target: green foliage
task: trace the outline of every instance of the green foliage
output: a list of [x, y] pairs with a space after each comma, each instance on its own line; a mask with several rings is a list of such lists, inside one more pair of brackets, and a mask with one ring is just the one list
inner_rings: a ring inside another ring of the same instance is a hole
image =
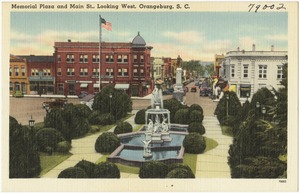
[[187, 109], [180, 109], [175, 113], [174, 120], [175, 118], [174, 123], [183, 124], [188, 124], [190, 120], [189, 114], [189, 110]]
[[[132, 112], [132, 103], [131, 99], [125, 91], [119, 90], [114, 89], [113, 85], [109, 85], [105, 87], [104, 87], [101, 92], [97, 94], [94, 98], [94, 102], [92, 106], [93, 110], [98, 111], [102, 114], [110, 113], [114, 116], [116, 120], [118, 120], [126, 116], [128, 112]], [[110, 99], [110, 95], [112, 96]]]
[[184, 168], [176, 168], [172, 170], [167, 174], [166, 178], [195, 178], [195, 175], [191, 172], [192, 171]]
[[57, 144], [55, 148], [56, 151], [61, 153], [65, 153], [69, 152], [69, 151], [71, 148], [71, 144], [69, 142], [65, 141], [62, 141], [58, 143]]
[[131, 124], [127, 122], [119, 122], [115, 128], [114, 130], [114, 134], [118, 135], [119, 134], [128, 133], [132, 132], [133, 129]]
[[183, 147], [185, 148], [185, 152], [187, 153], [198, 154], [203, 153], [206, 147], [206, 143], [205, 138], [198, 133], [191, 133], [187, 135], [186, 136], [183, 142]]
[[135, 118], [134, 120], [136, 124], [145, 124], [145, 115], [146, 109], [142, 109], [140, 110], [136, 113]]
[[[217, 115], [217, 117], [220, 123], [221, 123], [227, 115], [227, 110], [228, 110], [228, 115], [230, 115], [236, 117], [239, 113], [241, 109], [241, 104], [235, 92], [231, 92], [227, 91], [224, 93], [224, 97], [221, 98], [215, 110], [215, 115]], [[229, 99], [227, 102], [226, 96], [229, 95]], [[228, 109], [227, 109], [227, 105], [228, 105]]]
[[59, 108], [54, 108], [48, 113], [44, 119], [44, 127], [49, 128], [54, 128], [62, 132], [63, 136], [65, 133], [61, 131], [63, 131], [65, 127], [65, 122], [63, 118], [63, 110]]
[[165, 164], [161, 162], [157, 161], [150, 161], [148, 162], [144, 162], [140, 168], [139, 175], [140, 178], [165, 178], [168, 172], [168, 166]]
[[170, 121], [171, 123], [175, 123], [175, 114], [178, 110], [183, 108], [183, 106], [177, 99], [173, 98], [171, 99], [165, 100], [163, 101], [164, 107], [164, 108], [169, 110], [170, 112]]
[[113, 163], [109, 162], [101, 162], [97, 165], [96, 166], [94, 172], [94, 177], [97, 178], [120, 178], [120, 171], [118, 167]]
[[189, 112], [190, 122], [197, 122], [202, 123], [204, 117], [202, 112], [201, 114], [201, 111], [197, 110], [192, 110], [192, 112], [189, 108]]
[[113, 124], [115, 120], [114, 120], [115, 118], [109, 113], [101, 114], [101, 112], [99, 111], [93, 111], [90, 115], [88, 119], [89, 119], [89, 123], [91, 124], [98, 125], [108, 125]]
[[9, 178], [31, 178], [39, 175], [41, 170], [39, 154], [36, 146], [34, 138], [34, 134], [28, 127], [22, 126], [18, 123], [16, 119], [10, 116], [9, 119]]
[[88, 176], [84, 170], [82, 168], [78, 167], [70, 167], [66, 169], [59, 173], [58, 178], [88, 178]]
[[86, 118], [90, 117], [88, 116], [92, 113], [91, 109], [86, 105], [84, 104], [76, 104], [75, 107], [77, 110], [78, 111], [77, 114], [78, 117]]
[[205, 127], [201, 124], [203, 123], [197, 122], [192, 122], [189, 124], [188, 131], [190, 133], [194, 133], [192, 132], [198, 133], [202, 135], [205, 134]]
[[83, 169], [89, 178], [94, 178], [95, 176], [95, 174], [96, 164], [89, 161], [83, 160], [82, 160], [76, 164], [75, 167], [79, 167], [79, 168]]
[[180, 168], [187, 170], [188, 170], [192, 173], [193, 173], [191, 169], [188, 165], [180, 163], [174, 163], [168, 166], [169, 172], [175, 169]]
[[197, 104], [193, 104], [189, 107], [189, 111], [190, 113], [195, 110], [200, 111], [200, 112], [203, 116], [203, 110], [201, 106]]
[[53, 128], [44, 128], [42, 129], [41, 129], [36, 133], [35, 138], [39, 150], [45, 152], [49, 152], [49, 148], [53, 148], [51, 149], [54, 150], [59, 142], [61, 142], [65, 140], [62, 134], [57, 130]]
[[100, 153], [112, 153], [119, 145], [120, 147], [120, 140], [114, 133], [108, 132], [106, 132], [102, 134], [97, 138], [95, 145], [95, 150]]

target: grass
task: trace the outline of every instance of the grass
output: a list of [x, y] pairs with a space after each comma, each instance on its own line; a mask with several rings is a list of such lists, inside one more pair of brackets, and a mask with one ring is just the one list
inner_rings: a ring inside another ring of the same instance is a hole
[[204, 153], [217, 147], [218, 145], [218, 143], [214, 140], [210, 138], [205, 137], [206, 143], [206, 150], [205, 148]]
[[135, 132], [141, 129], [144, 125], [137, 125], [134, 129], [133, 127], [133, 132]]
[[228, 126], [222, 125], [221, 124], [222, 134], [228, 136], [233, 137], [232, 128]]
[[41, 171], [39, 177], [42, 176], [61, 163], [67, 159], [73, 154], [70, 153], [66, 153], [66, 154], [54, 152], [52, 155], [48, 155], [47, 153], [40, 152]]
[[195, 175], [196, 171], [197, 158], [197, 154], [194, 154], [184, 153], [183, 162], [183, 164], [185, 164], [189, 166]]
[[279, 155], [278, 159], [284, 162], [287, 162], [287, 154], [283, 154], [285, 155]]

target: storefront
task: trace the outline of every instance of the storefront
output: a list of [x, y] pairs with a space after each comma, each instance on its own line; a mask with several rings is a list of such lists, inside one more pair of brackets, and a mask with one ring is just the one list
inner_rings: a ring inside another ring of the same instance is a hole
[[248, 98], [250, 96], [251, 90], [251, 85], [249, 84], [241, 84], [240, 87], [240, 98]]
[[38, 76], [31, 76], [27, 79], [29, 79], [30, 89], [30, 94], [53, 94], [54, 92], [54, 82], [55, 78], [51, 76], [45, 76], [44, 77], [43, 72], [39, 72]]

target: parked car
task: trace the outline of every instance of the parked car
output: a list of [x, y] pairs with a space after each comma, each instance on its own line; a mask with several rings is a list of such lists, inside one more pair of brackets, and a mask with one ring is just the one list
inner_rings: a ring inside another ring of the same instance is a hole
[[213, 92], [211, 88], [208, 83], [204, 82], [203, 82], [200, 88], [200, 94], [199, 92], [200, 96], [212, 96], [212, 92]]
[[67, 100], [65, 99], [53, 99], [55, 100], [47, 101], [43, 102], [42, 107], [43, 108], [47, 110], [48, 108], [48, 110], [54, 108], [62, 108], [67, 104]]
[[81, 98], [79, 99], [83, 98], [89, 94], [85, 91], [81, 91], [79, 95], [78, 94], [78, 98]]
[[191, 88], [191, 92], [197, 92], [197, 87], [196, 86], [192, 86]]
[[174, 91], [174, 88], [169, 88], [165, 90], [161, 93], [164, 95], [172, 95]]
[[24, 97], [24, 95], [22, 91], [15, 91], [15, 94], [14, 92], [13, 97], [20, 98], [20, 97]]

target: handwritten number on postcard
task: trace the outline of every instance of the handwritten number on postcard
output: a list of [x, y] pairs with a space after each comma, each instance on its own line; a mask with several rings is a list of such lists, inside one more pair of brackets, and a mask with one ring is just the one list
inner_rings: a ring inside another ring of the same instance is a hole
[[274, 10], [279, 10], [283, 9], [286, 10], [286, 8], [283, 3], [276, 4], [272, 4], [268, 5], [268, 4], [263, 5], [261, 4], [256, 4], [252, 3], [248, 5], [249, 9], [248, 12], [255, 12], [255, 13], [259, 11], [263, 11], [265, 10], [267, 11], [272, 10], [276, 9]]

